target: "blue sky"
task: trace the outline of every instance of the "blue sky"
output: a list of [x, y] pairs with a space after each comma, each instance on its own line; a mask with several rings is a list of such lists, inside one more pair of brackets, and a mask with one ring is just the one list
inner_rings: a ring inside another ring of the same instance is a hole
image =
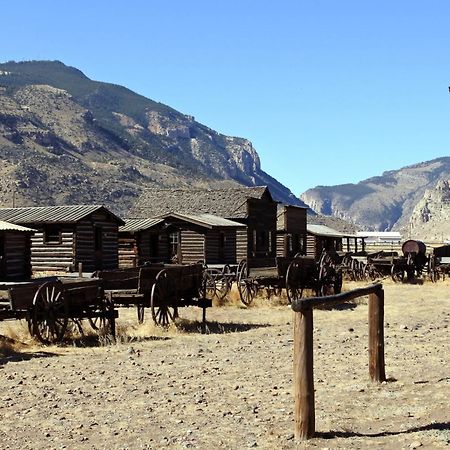
[[250, 139], [260, 156], [263, 169], [287, 186], [297, 195], [314, 186], [354, 182], [408, 165], [442, 156], [450, 156], [450, 25], [450, 2], [446, 0], [339, 0], [230, 0], [219, 2], [203, 0], [173, 0], [168, 2], [149, 0], [108, 1], [0, 0], [2, 24], [0, 28], [0, 61], [39, 59], [60, 60], [81, 70], [92, 79], [124, 85], [137, 92], [195, 117], [200, 122], [222, 133]]

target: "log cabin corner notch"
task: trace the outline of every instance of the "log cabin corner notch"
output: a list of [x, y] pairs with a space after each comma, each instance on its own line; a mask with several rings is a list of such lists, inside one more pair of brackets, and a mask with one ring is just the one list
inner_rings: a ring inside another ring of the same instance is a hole
[[59, 273], [76, 271], [79, 263], [82, 263], [83, 271], [90, 272], [100, 269], [113, 269], [118, 267], [118, 227], [124, 224], [123, 220], [101, 205], [71, 205], [69, 206], [55, 206], [12, 208], [0, 208], [0, 220], [5, 220], [15, 224], [26, 226], [37, 230], [31, 238], [31, 261], [33, 273]]

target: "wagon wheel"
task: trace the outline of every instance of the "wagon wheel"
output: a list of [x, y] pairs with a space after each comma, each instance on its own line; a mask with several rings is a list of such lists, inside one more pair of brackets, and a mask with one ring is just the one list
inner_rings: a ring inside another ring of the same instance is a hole
[[365, 267], [365, 276], [373, 281], [374, 281], [381, 276], [380, 274], [374, 265], [370, 263], [368, 263]]
[[216, 282], [215, 277], [217, 275], [210, 272], [212, 271], [204, 270], [203, 275], [203, 284], [205, 292], [205, 298], [212, 300], [217, 294], [216, 286]]
[[239, 280], [238, 283], [238, 289], [240, 296], [241, 301], [247, 306], [249, 306], [252, 302], [257, 293], [257, 287], [255, 283], [250, 279], [245, 278], [247, 279]]
[[405, 274], [404, 268], [402, 266], [394, 264], [391, 269], [391, 276], [394, 282], [403, 282]]
[[101, 312], [102, 315], [99, 317], [88, 318], [89, 323], [92, 329], [96, 331], [100, 331], [106, 334], [112, 333], [111, 332], [112, 328], [111, 324], [111, 320], [107, 315], [108, 310], [104, 307], [102, 307], [96, 312]]
[[238, 268], [237, 281], [237, 286], [241, 301], [248, 307], [252, 302], [257, 293], [257, 285], [253, 280], [248, 277], [249, 273], [247, 264], [246, 260], [242, 260], [239, 264]]
[[230, 267], [227, 263], [223, 268], [222, 273], [222, 275], [219, 281], [219, 283], [216, 283], [216, 287], [220, 301], [224, 299], [231, 289], [232, 280], [231, 277], [231, 271]]
[[300, 273], [301, 269], [299, 261], [293, 260], [289, 265], [287, 270], [286, 277], [286, 292], [289, 303], [292, 303], [292, 300], [302, 297], [303, 290], [303, 286], [300, 286]]
[[68, 322], [68, 311], [67, 304], [64, 298], [64, 293], [62, 283], [58, 281], [56, 282], [47, 282], [41, 285], [34, 296], [33, 302], [33, 306], [31, 314], [31, 326], [30, 328], [31, 334], [44, 344], [50, 344], [54, 342], [60, 341], [63, 337], [67, 328]]
[[326, 295], [330, 294], [331, 289], [336, 295], [336, 290], [340, 291], [342, 287], [342, 274], [337, 272], [330, 258], [324, 258], [320, 261], [319, 272], [319, 295]]
[[361, 281], [366, 279], [365, 271], [365, 267], [366, 265], [363, 261], [359, 261], [358, 270], [358, 280], [360, 280]]
[[334, 274], [333, 281], [333, 286], [334, 294], [338, 294], [341, 293], [342, 289], [343, 281], [343, 276], [341, 270], [336, 270]]
[[164, 327], [168, 327], [168, 326], [172, 320], [173, 323], [178, 316], [177, 307], [177, 295], [175, 281], [169, 274], [168, 270], [161, 270], [157, 275], [151, 293], [151, 303], [150, 303], [153, 321], [157, 325]]

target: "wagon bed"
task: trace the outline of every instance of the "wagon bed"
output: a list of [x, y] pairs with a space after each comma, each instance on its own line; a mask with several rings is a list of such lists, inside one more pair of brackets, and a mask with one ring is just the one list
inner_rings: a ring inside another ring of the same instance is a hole
[[178, 308], [188, 306], [197, 306], [203, 308], [203, 324], [206, 320], [206, 308], [212, 306], [212, 301], [205, 296], [203, 265], [199, 263], [189, 265], [175, 264], [151, 264], [136, 268], [101, 271], [94, 274], [101, 282], [107, 298], [116, 306], [128, 307], [133, 306], [137, 307], [137, 312], [139, 323], [144, 321], [145, 308], [150, 308], [153, 321], [160, 326], [167, 326], [178, 317]]
[[85, 319], [89, 320], [94, 329], [98, 329], [97, 323], [114, 336], [115, 332], [115, 320], [117, 313], [104, 297], [101, 283], [96, 279], [53, 277], [32, 280], [28, 282], [0, 282], [0, 320], [17, 319], [27, 319], [30, 334], [45, 344], [53, 343], [62, 340], [66, 332], [69, 321], [76, 323], [81, 330], [80, 321]]

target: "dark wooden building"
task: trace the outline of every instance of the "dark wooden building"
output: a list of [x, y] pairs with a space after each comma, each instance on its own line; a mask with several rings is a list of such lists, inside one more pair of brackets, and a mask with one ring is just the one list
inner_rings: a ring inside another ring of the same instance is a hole
[[332, 251], [342, 251], [344, 234], [338, 231], [323, 225], [319, 225], [307, 224], [307, 238], [306, 255], [313, 257], [317, 260], [320, 258], [323, 250]]
[[145, 190], [131, 212], [133, 216], [142, 218], [155, 217], [173, 212], [191, 215], [210, 214], [243, 224], [246, 227], [236, 231], [236, 257], [238, 261], [244, 258], [248, 259], [251, 266], [270, 266], [275, 264], [276, 249], [277, 205], [266, 186], [258, 187], [243, 187], [219, 189], [199, 189], [195, 188], [177, 189], [149, 189]]
[[31, 236], [35, 230], [0, 220], [0, 281], [23, 281], [28, 280], [31, 276], [31, 255], [30, 251], [31, 245]]
[[306, 255], [307, 226], [307, 209], [308, 208], [290, 205], [278, 205], [277, 226], [277, 257], [292, 257], [297, 254]]
[[238, 263], [236, 248], [237, 233], [246, 230], [243, 224], [209, 214], [191, 215], [187, 214], [169, 213], [160, 218], [150, 219], [133, 219], [127, 220], [125, 225], [119, 228], [119, 267], [128, 267], [147, 262], [165, 262], [194, 263], [201, 261], [209, 265], [218, 264], [234, 264]]
[[153, 219], [126, 219], [125, 224], [119, 227], [119, 267], [123, 268], [140, 266], [148, 262], [169, 262], [168, 238], [165, 226], [164, 219], [159, 218]]
[[0, 208], [0, 219], [35, 229], [36, 231], [31, 238], [31, 261], [33, 274], [42, 273], [55, 273], [77, 271], [80, 262], [84, 272], [90, 272], [100, 269], [113, 269], [118, 267], [118, 227], [125, 222], [101, 205], [76, 205], [74, 206], [57, 206], [14, 208]]

